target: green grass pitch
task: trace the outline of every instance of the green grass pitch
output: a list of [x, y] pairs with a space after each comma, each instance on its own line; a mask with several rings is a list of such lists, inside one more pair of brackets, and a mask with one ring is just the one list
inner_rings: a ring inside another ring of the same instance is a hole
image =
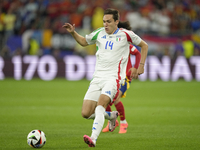
[[[89, 120], [82, 118], [81, 113], [82, 103], [84, 95], [90, 82], [86, 80], [76, 81], [68, 81], [64, 79], [57, 79], [50, 81], [43, 81], [39, 79], [34, 79], [30, 81], [23, 80], [17, 81], [13, 79], [0, 80], [0, 150], [29, 150], [34, 149], [28, 146], [26, 138], [29, 132], [34, 129], [39, 129], [45, 132], [48, 140], [42, 150], [85, 150], [90, 148], [83, 142], [83, 134], [91, 135], [92, 126], [93, 120]], [[139, 81], [133, 81], [129, 90], [126, 98], [122, 99], [126, 112], [126, 118], [129, 124], [128, 130], [126, 134], [118, 134], [119, 126], [113, 133], [101, 133], [97, 141], [96, 150], [200, 150], [200, 82], [195, 81], [189, 82], [180, 80], [176, 82], [167, 82], [159, 81], [153, 82], [147, 81], [143, 82]], [[104, 126], [108, 123], [106, 119]], [[115, 110], [114, 105], [111, 109]]]

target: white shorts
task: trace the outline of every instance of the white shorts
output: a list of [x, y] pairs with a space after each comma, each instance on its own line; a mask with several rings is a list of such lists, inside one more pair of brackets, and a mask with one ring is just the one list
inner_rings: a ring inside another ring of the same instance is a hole
[[90, 85], [85, 95], [84, 100], [92, 100], [98, 102], [99, 98], [101, 94], [108, 95], [106, 96], [110, 97], [112, 103], [114, 97], [117, 95], [115, 94], [119, 92], [119, 88], [120, 84], [118, 83], [117, 83], [116, 79], [108, 80], [93, 79], [90, 83]]

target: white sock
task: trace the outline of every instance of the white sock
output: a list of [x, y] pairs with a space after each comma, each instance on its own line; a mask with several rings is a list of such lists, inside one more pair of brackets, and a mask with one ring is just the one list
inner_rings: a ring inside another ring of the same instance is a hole
[[126, 118], [125, 120], [121, 121], [123, 120], [120, 120], [120, 123], [125, 124], [127, 123]]
[[95, 118], [93, 124], [92, 132], [91, 137], [95, 139], [96, 141], [103, 127], [105, 119], [104, 115], [105, 109], [103, 106], [99, 105], [98, 105], [95, 110]]

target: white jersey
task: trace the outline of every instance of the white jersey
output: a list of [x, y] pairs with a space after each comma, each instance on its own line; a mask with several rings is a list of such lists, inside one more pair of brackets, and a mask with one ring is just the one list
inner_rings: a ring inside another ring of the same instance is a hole
[[96, 50], [97, 48], [96, 57], [96, 62], [95, 71], [93, 77], [95, 78], [112, 79], [114, 78], [119, 81], [120, 84], [121, 79], [125, 79], [126, 75], [126, 68], [129, 55], [129, 49], [130, 43], [137, 45], [141, 42], [141, 38], [138, 36], [133, 32], [132, 31], [121, 28], [116, 30], [113, 34], [107, 34], [104, 27], [103, 27], [94, 31], [90, 34], [86, 36], [86, 40], [89, 45], [94, 44], [96, 44]]

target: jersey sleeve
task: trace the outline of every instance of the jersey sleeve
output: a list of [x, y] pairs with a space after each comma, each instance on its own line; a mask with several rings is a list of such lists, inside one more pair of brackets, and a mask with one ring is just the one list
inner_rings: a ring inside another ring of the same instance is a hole
[[123, 31], [126, 35], [127, 39], [128, 42], [134, 44], [135, 45], [139, 45], [139, 44], [142, 40], [139, 36], [134, 33], [133, 31], [124, 29]]
[[104, 28], [100, 28], [96, 30], [89, 34], [85, 36], [86, 40], [89, 45], [95, 44], [98, 36], [99, 34]]

